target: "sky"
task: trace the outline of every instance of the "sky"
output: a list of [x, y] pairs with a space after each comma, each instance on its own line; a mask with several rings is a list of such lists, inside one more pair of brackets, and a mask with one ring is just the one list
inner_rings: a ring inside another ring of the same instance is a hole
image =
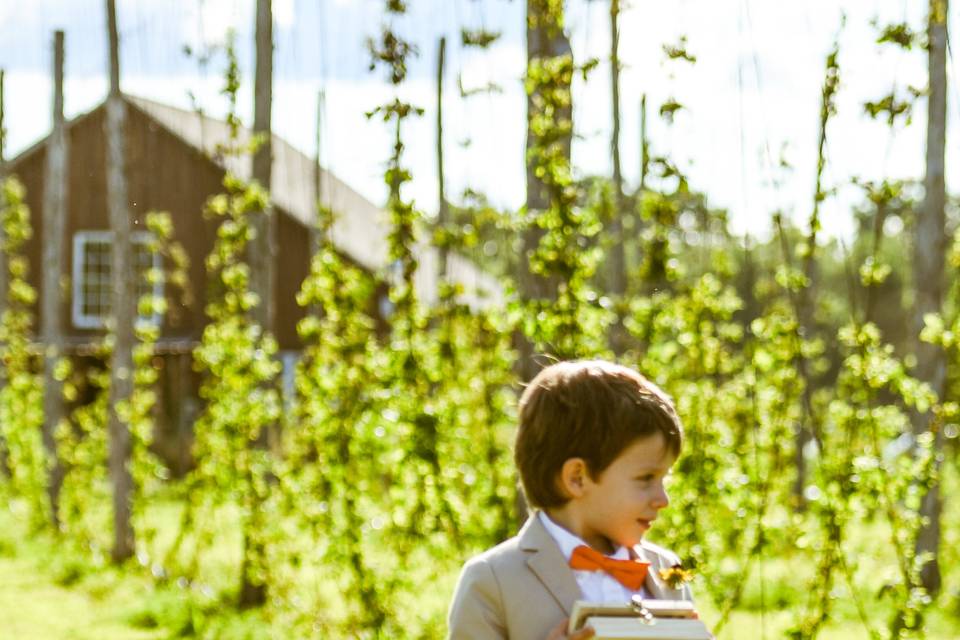
[[[863, 103], [896, 90], [926, 86], [926, 51], [876, 45], [877, 24], [907, 21], [915, 31], [923, 28], [927, 3], [914, 0], [806, 0], [800, 3], [764, 0], [624, 0], [621, 18], [621, 156], [628, 191], [639, 184], [640, 95], [647, 95], [647, 128], [653, 153], [667, 155], [689, 176], [691, 187], [705, 193], [711, 206], [728, 209], [735, 233], [767, 233], [773, 211], [781, 210], [803, 224], [812, 209], [821, 90], [825, 59], [835, 41], [839, 42], [841, 85], [827, 137], [825, 187], [836, 191], [821, 208], [825, 233], [847, 237], [853, 229], [852, 208], [864, 199], [850, 179], [923, 178], [926, 102], [918, 101], [910, 125], [900, 122], [893, 128], [864, 116]], [[392, 26], [420, 49], [399, 95], [426, 111], [404, 129], [405, 160], [414, 177], [404, 194], [429, 215], [436, 211], [436, 62], [439, 37], [448, 38], [443, 101], [447, 194], [454, 202], [467, 187], [483, 193], [498, 207], [519, 208], [525, 199], [525, 101], [522, 80], [525, 65], [524, 0], [409, 0], [409, 13]], [[274, 131], [311, 156], [316, 152], [317, 95], [323, 92], [320, 156], [324, 166], [377, 204], [385, 201], [384, 167], [391, 152], [392, 133], [382, 121], [363, 114], [395, 96], [382, 71], [370, 71], [365, 39], [378, 34], [386, 20], [383, 0], [274, 0], [275, 40]], [[194, 53], [223, 42], [229, 29], [235, 30], [243, 80], [239, 115], [252, 123], [254, 0], [117, 0], [121, 47], [121, 88], [126, 92], [185, 108], [200, 104], [208, 115], [224, 115], [227, 103], [219, 93], [225, 59], [217, 53], [205, 64]], [[50, 127], [53, 30], [66, 30], [66, 111], [69, 118], [97, 106], [107, 91], [107, 38], [104, 0], [0, 0], [0, 67], [6, 70], [7, 157], [13, 156], [46, 135]], [[573, 88], [575, 134], [573, 164], [578, 175], [612, 174], [609, 1], [568, 0], [566, 20], [576, 62], [599, 58], [599, 67]], [[501, 31], [503, 36], [487, 51], [461, 47], [461, 28]], [[677, 44], [683, 36], [696, 64], [665, 60], [662, 46]], [[954, 85], [948, 91], [948, 132], [960, 125], [960, 93]], [[957, 145], [947, 145], [947, 185], [960, 189]], [[684, 105], [670, 125], [658, 115], [659, 105], [671, 97]], [[456, 87], [478, 88], [493, 82], [503, 91], [462, 97]], [[953, 84], [957, 68], [951, 52], [947, 75]], [[951, 28], [959, 26], [956, 8], [949, 16]]]

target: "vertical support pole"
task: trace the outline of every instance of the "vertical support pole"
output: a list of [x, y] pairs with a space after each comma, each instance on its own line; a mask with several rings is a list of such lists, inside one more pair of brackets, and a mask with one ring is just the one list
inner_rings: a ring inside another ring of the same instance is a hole
[[[311, 256], [316, 255], [321, 249], [332, 233], [332, 214], [325, 203], [326, 196], [323, 191], [322, 146], [322, 136], [324, 101], [324, 93], [322, 89], [317, 92], [315, 144], [316, 148], [314, 163], [314, 179], [315, 207], [316, 221], [309, 229], [309, 249]], [[309, 315], [318, 316], [324, 311], [318, 303], [311, 303], [307, 310]]]
[[5, 70], [0, 67], [0, 176], [5, 175], [5, 150], [6, 140], [5, 117], [5, 98], [4, 94], [5, 86]]
[[[262, 137], [262, 143], [255, 151], [252, 162], [252, 178], [268, 191], [271, 187], [272, 153], [271, 136], [273, 40], [272, 0], [257, 0], [255, 43], [256, 47], [254, 103], [254, 134]], [[250, 223], [256, 235], [249, 246], [252, 290], [258, 295], [260, 302], [252, 311], [254, 320], [260, 325], [265, 334], [273, 334], [275, 326], [275, 281], [277, 250], [276, 245], [276, 222], [270, 204], [261, 215], [254, 215]], [[265, 563], [266, 550], [260, 531], [267, 525], [263, 521], [262, 506], [264, 498], [259, 489], [262, 478], [251, 478], [247, 495], [249, 516], [243, 532], [243, 553], [239, 594], [239, 607], [246, 608], [263, 605], [267, 598], [267, 586], [263, 578], [261, 569]], [[263, 428], [261, 439], [250, 445], [267, 449], [278, 428], [275, 423]]]
[[114, 563], [121, 563], [133, 556], [135, 543], [132, 522], [133, 479], [129, 468], [132, 446], [129, 424], [117, 412], [118, 404], [128, 402], [133, 392], [133, 358], [135, 310], [135, 277], [132, 253], [130, 219], [125, 171], [125, 143], [126, 107], [120, 88], [119, 45], [115, 0], [107, 0], [109, 47], [110, 85], [106, 108], [105, 135], [107, 150], [107, 203], [113, 239], [111, 255], [111, 314], [114, 343], [110, 370], [111, 374], [109, 408], [109, 470], [113, 491], [114, 544], [111, 555]]
[[[317, 93], [315, 142], [316, 148], [314, 167], [314, 189], [316, 200], [315, 207], [318, 214], [318, 222], [324, 208], [325, 195], [323, 191], [323, 175], [321, 151], [322, 147], [322, 135], [324, 100], [324, 93], [322, 89]], [[311, 254], [318, 251], [323, 241], [319, 223], [311, 226], [311, 241], [310, 248]]]
[[646, 189], [646, 183], [649, 165], [649, 143], [647, 133], [647, 97], [645, 93], [641, 95], [640, 114], [640, 150], [641, 154], [640, 163], [640, 181], [639, 192], [641, 196]]
[[[5, 155], [6, 141], [5, 114], [5, 70], [0, 68], [0, 212], [6, 205], [3, 185], [7, 177], [6, 159]], [[0, 224], [0, 317], [6, 309], [7, 304], [6, 295], [8, 284], [8, 267], [6, 254], [3, 250], [5, 239], [5, 229]], [[5, 379], [5, 372], [0, 369], [0, 389]]]
[[[6, 178], [5, 144], [6, 140], [6, 134], [4, 122], [4, 94], [5, 70], [0, 67], [0, 213], [2, 213], [6, 205], [4, 193], [4, 185]], [[8, 307], [6, 301], [8, 282], [7, 256], [4, 250], [5, 240], [5, 232], [2, 224], [0, 224], [0, 318]], [[0, 474], [9, 477], [10, 473], [7, 446], [2, 434], [0, 432]], [[0, 367], [0, 392], [6, 384], [6, 370]], [[0, 341], [0, 354], [5, 346]]]
[[53, 128], [47, 142], [42, 215], [42, 293], [40, 313], [40, 340], [44, 347], [43, 358], [44, 375], [43, 396], [44, 420], [42, 430], [43, 445], [50, 460], [48, 486], [52, 523], [59, 529], [59, 496], [65, 474], [57, 452], [55, 433], [65, 415], [61, 382], [54, 376], [54, 370], [63, 353], [63, 300], [61, 282], [63, 272], [64, 238], [67, 216], [68, 176], [68, 143], [64, 115], [64, 32], [57, 30], [54, 35], [54, 73]]
[[[925, 324], [923, 315], [942, 312], [944, 300], [944, 278], [948, 243], [945, 214], [945, 155], [947, 95], [948, 0], [929, 0], [928, 37], [928, 63], [929, 85], [926, 153], [925, 194], [915, 228], [914, 254], [916, 297], [914, 321], [915, 353], [917, 360], [916, 377], [929, 384], [939, 398], [943, 399], [946, 389], [946, 358], [943, 348], [919, 341], [919, 335]], [[943, 507], [939, 482], [935, 482], [923, 495], [920, 514], [925, 519], [915, 546], [918, 554], [929, 554], [930, 559], [921, 566], [921, 582], [928, 592], [935, 596], [942, 587], [941, 569], [938, 561], [941, 538], [941, 516]], [[915, 412], [912, 417], [915, 434], [933, 432], [937, 469], [941, 468], [944, 445], [943, 429], [937, 427], [930, 412], [921, 414]]]
[[[555, 300], [558, 283], [556, 277], [546, 277], [531, 270], [529, 259], [538, 249], [544, 230], [536, 222], [551, 206], [549, 189], [537, 170], [537, 161], [531, 153], [542, 143], [543, 136], [536, 121], [544, 115], [543, 108], [546, 92], [557, 92], [570, 96], [570, 84], [565, 82], [556, 86], [544, 87], [537, 82], [527, 97], [527, 121], [525, 151], [526, 185], [526, 210], [528, 220], [522, 232], [522, 252], [517, 265], [517, 277], [518, 289], [523, 300], [545, 302]], [[563, 28], [563, 3], [555, 3], [550, 0], [526, 0], [526, 46], [528, 75], [531, 68], [540, 65], [546, 60], [572, 55], [570, 40]], [[565, 130], [556, 140], [563, 163], [570, 164], [573, 127], [572, 98], [570, 103], [556, 110], [552, 115], [556, 127], [562, 122]], [[518, 352], [517, 374], [526, 383], [539, 372], [540, 367], [534, 359], [535, 345], [523, 335], [517, 335], [516, 345]], [[518, 515], [526, 516], [525, 510], [518, 510]]]
[[441, 231], [442, 243], [439, 249], [438, 274], [438, 283], [447, 276], [448, 249], [445, 229], [448, 222], [449, 212], [445, 192], [444, 160], [443, 149], [443, 79], [445, 60], [446, 38], [441, 36], [439, 43], [438, 50], [437, 77], [437, 119], [436, 123], [437, 137], [436, 143], [438, 182], [438, 202], [437, 227]]
[[614, 206], [613, 216], [609, 226], [610, 249], [609, 254], [609, 284], [610, 292], [617, 303], [617, 320], [611, 325], [608, 340], [611, 348], [618, 356], [626, 350], [627, 333], [622, 320], [623, 302], [627, 286], [627, 272], [626, 253], [624, 243], [624, 218], [628, 215], [624, 193], [620, 151], [620, 93], [619, 26], [620, 0], [610, 0], [610, 14], [611, 48], [610, 52], [612, 119], [611, 149], [613, 168]]
[[[256, 37], [254, 134], [262, 137], [262, 142], [253, 155], [252, 177], [267, 191], [271, 189], [272, 149], [272, 71], [273, 57], [272, 9], [270, 0], [257, 0], [256, 11]], [[251, 270], [251, 286], [260, 298], [260, 303], [254, 310], [254, 317], [264, 330], [272, 332], [274, 328], [275, 302], [274, 298], [276, 245], [275, 228], [272, 212], [268, 210], [264, 215], [255, 215], [252, 220], [256, 235], [250, 246]]]

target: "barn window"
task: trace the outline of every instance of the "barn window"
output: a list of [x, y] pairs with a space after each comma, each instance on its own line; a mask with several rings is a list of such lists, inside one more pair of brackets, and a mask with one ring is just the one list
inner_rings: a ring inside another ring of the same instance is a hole
[[[73, 274], [72, 319], [74, 326], [81, 328], [104, 328], [111, 309], [111, 270], [113, 233], [109, 231], [80, 231], [75, 234], [73, 248]], [[146, 232], [135, 232], [131, 237], [137, 274], [136, 299], [148, 293], [157, 296], [163, 296], [163, 286], [160, 282], [150, 285], [145, 278], [148, 269], [161, 267], [161, 257], [150, 253], [147, 245], [151, 235]], [[159, 322], [159, 317], [153, 317], [148, 319], [153, 322]]]

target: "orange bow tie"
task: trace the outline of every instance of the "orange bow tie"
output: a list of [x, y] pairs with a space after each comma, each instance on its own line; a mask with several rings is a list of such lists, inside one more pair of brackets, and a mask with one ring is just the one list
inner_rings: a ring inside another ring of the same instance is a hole
[[649, 564], [635, 560], [619, 560], [610, 558], [587, 546], [582, 545], [575, 548], [570, 558], [569, 565], [574, 570], [600, 570], [605, 572], [632, 591], [638, 591], [644, 583]]

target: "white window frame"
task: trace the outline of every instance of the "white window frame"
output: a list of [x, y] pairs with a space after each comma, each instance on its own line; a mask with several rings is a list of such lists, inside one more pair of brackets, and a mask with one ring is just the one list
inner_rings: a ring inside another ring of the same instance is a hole
[[[83, 305], [84, 273], [83, 269], [87, 244], [105, 244], [112, 245], [114, 232], [101, 230], [82, 230], [75, 233], [73, 237], [72, 285], [71, 313], [73, 325], [78, 328], [89, 329], [103, 329], [106, 325], [107, 317], [83, 313]], [[147, 245], [151, 240], [153, 235], [145, 230], [131, 233], [131, 244]], [[153, 296], [164, 296], [163, 282], [158, 282], [153, 285]], [[162, 268], [162, 257], [158, 254], [153, 254], [151, 267], [157, 269]], [[160, 321], [160, 314], [153, 314], [149, 319], [138, 315], [138, 321], [147, 321], [157, 325]]]

